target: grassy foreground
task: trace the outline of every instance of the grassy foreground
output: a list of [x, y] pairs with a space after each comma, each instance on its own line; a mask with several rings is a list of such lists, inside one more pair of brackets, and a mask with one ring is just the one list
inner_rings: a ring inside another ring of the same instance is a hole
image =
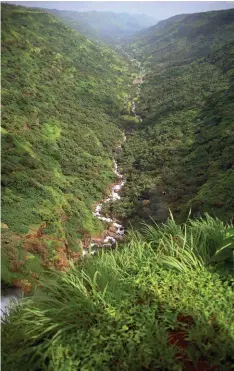
[[131, 232], [129, 244], [110, 253], [100, 253], [97, 257], [87, 258], [77, 266], [72, 266], [67, 273], [55, 272], [42, 279], [33, 296], [25, 299], [16, 309], [12, 308], [10, 316], [3, 320], [2, 331], [2, 359], [4, 370], [48, 370], [59, 371], [124, 370], [232, 370], [234, 362], [234, 297], [233, 292], [234, 280], [232, 275], [233, 263], [234, 234], [233, 226], [225, 226], [221, 221], [208, 217], [202, 220], [188, 220], [184, 226], [177, 225], [172, 218], [165, 225], [144, 226], [142, 234]]

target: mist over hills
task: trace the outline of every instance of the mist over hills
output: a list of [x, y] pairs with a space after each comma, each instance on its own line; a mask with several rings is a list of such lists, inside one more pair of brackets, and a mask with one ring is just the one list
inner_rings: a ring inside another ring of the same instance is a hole
[[132, 35], [136, 32], [148, 27], [157, 23], [157, 21], [153, 18], [145, 15], [139, 14], [116, 13], [110, 12], [96, 12], [98, 11], [86, 12], [62, 11], [54, 9], [52, 10], [45, 10], [52, 13], [62, 20], [68, 25], [87, 37], [95, 41], [103, 41], [112, 44], [116, 44], [123, 38]]

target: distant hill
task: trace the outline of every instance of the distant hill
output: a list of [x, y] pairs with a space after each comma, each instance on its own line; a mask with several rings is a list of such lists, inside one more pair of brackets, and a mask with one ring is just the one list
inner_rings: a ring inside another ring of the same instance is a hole
[[156, 24], [158, 22], [154, 18], [141, 14], [114, 13], [112, 12], [102, 12], [92, 11], [88, 12], [66, 11], [43, 9], [46, 11], [52, 13], [62, 20], [67, 24], [85, 36], [95, 41], [103, 41], [112, 44], [116, 44], [122, 38], [128, 37], [136, 32], [148, 27]]
[[171, 64], [184, 59], [193, 61], [196, 57], [200, 58], [207, 55], [212, 50], [233, 40], [233, 25], [234, 9], [201, 13], [176, 15], [166, 20], [160, 21], [155, 25], [139, 32], [133, 36], [132, 44], [136, 44], [135, 51], [133, 46], [134, 52], [141, 57], [145, 60], [149, 57], [156, 62], [166, 62], [170, 58]]

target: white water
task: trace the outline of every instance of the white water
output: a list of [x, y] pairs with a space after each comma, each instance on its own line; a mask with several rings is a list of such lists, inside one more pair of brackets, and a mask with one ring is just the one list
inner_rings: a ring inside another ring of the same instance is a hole
[[[123, 175], [119, 173], [118, 168], [118, 164], [114, 159], [113, 164], [113, 171], [117, 177], [119, 182], [112, 187], [110, 195], [107, 196], [106, 199], [97, 205], [93, 214], [96, 217], [100, 220], [105, 222], [113, 226], [117, 229], [115, 233], [115, 237], [111, 236], [106, 236], [103, 241], [99, 243], [92, 241], [89, 250], [83, 250], [83, 256], [88, 253], [95, 254], [100, 247], [113, 247], [116, 243], [118, 238], [124, 235], [124, 229], [123, 225], [116, 223], [112, 218], [108, 217], [102, 215], [102, 210], [103, 204], [121, 199], [119, 193], [124, 185], [126, 181], [123, 179]], [[142, 122], [142, 118], [136, 114], [136, 105], [135, 101], [132, 101], [132, 112], [135, 116], [137, 118]], [[141, 71], [140, 75], [141, 81], [139, 85], [141, 85], [145, 72], [141, 67]], [[123, 142], [126, 141], [126, 137], [123, 132]], [[141, 94], [140, 93], [140, 86], [137, 90], [137, 95]], [[117, 149], [121, 149], [120, 145]]]
[[[112, 186], [110, 194], [100, 203], [96, 207], [93, 213], [94, 216], [98, 218], [98, 219], [107, 223], [116, 229], [114, 233], [115, 236], [110, 236], [108, 235], [99, 243], [92, 241], [91, 244], [90, 249], [83, 249], [83, 256], [88, 253], [95, 254], [99, 248], [104, 247], [113, 247], [116, 243], [118, 238], [124, 235], [124, 229], [123, 225], [118, 223], [113, 219], [109, 217], [102, 215], [102, 210], [103, 204], [107, 203], [112, 201], [113, 202], [121, 198], [119, 193], [124, 185], [125, 181], [122, 174], [120, 174], [118, 170], [118, 166], [117, 162], [113, 159], [113, 171], [116, 175], [118, 179], [118, 183]], [[126, 139], [125, 133], [123, 134], [123, 143]], [[121, 145], [117, 148], [121, 149]]]

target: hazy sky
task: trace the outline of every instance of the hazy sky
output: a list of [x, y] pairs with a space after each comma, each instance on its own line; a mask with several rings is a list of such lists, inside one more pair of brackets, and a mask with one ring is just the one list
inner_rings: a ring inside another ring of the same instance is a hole
[[109, 1], [105, 2], [101, 1], [29, 1], [13, 1], [10, 3], [24, 5], [22, 6], [39, 7], [63, 10], [92, 11], [92, 10], [101, 11], [126, 12], [131, 13], [146, 14], [153, 17], [158, 20], [165, 19], [177, 14], [186, 13], [204, 12], [205, 11], [225, 9], [234, 8], [234, 1], [227, 2], [223, 1], [167, 1], [128, 1]]

